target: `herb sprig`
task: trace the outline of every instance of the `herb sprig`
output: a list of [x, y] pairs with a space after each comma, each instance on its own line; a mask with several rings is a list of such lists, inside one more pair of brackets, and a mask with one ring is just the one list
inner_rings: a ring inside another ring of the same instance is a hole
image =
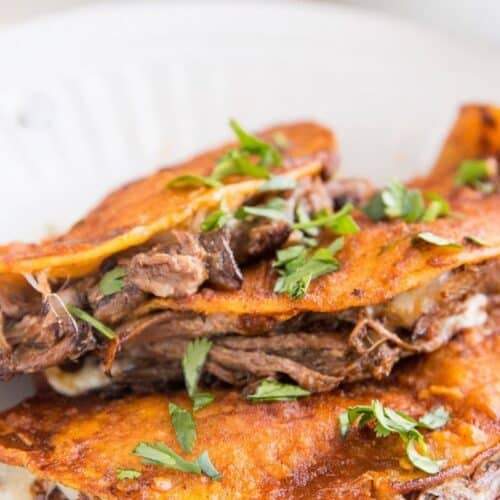
[[310, 392], [296, 385], [282, 383], [272, 380], [263, 380], [254, 393], [254, 394], [249, 395], [245, 398], [256, 403], [282, 401], [293, 401], [300, 397], [309, 396]]
[[105, 273], [102, 277], [98, 285], [101, 292], [104, 296], [112, 295], [122, 290], [124, 286], [124, 279], [127, 274], [127, 269], [120, 267], [115, 267], [115, 268]]
[[208, 354], [212, 346], [212, 342], [206, 338], [199, 338], [190, 342], [187, 347], [182, 359], [182, 364], [185, 382], [188, 393], [193, 401], [193, 407], [194, 411], [199, 410], [211, 403], [214, 399], [213, 395], [209, 393], [202, 393], [198, 392], [198, 384], [202, 369]]
[[[229, 124], [239, 141], [239, 146], [230, 150], [218, 160], [211, 174], [207, 176], [188, 175], [177, 177], [168, 182], [167, 187], [172, 189], [198, 187], [202, 186], [216, 189], [222, 186], [221, 181], [230, 176], [236, 175], [247, 176], [255, 178], [271, 179], [270, 184], [273, 180], [268, 169], [273, 166], [279, 166], [282, 162], [282, 157], [275, 147], [243, 129], [236, 120], [230, 120]], [[275, 184], [285, 181], [274, 181]]]
[[88, 313], [81, 309], [75, 306], [70, 304], [65, 304], [68, 311], [73, 317], [81, 320], [86, 322], [96, 330], [106, 337], [111, 340], [115, 338], [116, 336], [115, 332], [110, 328], [103, 323], [98, 320]]
[[434, 193], [430, 193], [426, 195], [432, 202], [426, 207], [423, 194], [419, 189], [409, 189], [397, 180], [393, 180], [389, 185], [374, 195], [362, 208], [363, 212], [373, 220], [379, 221], [385, 218], [390, 219], [400, 219], [409, 223], [421, 221], [426, 222], [431, 222], [435, 220], [439, 217], [448, 215], [450, 210], [449, 205], [444, 198]]
[[490, 160], [484, 159], [466, 159], [460, 165], [454, 180], [455, 186], [462, 186], [467, 185], [479, 191], [486, 193], [491, 193], [494, 189], [494, 184], [488, 180], [496, 173], [496, 164]]
[[[357, 423], [358, 427], [362, 427], [368, 424], [374, 424], [375, 437], [382, 438], [394, 433], [398, 434], [406, 446], [406, 452], [409, 460], [416, 467], [430, 474], [438, 473], [443, 462], [434, 460], [429, 457], [427, 446], [422, 435], [416, 428], [420, 427], [433, 430], [443, 427], [449, 421], [450, 415], [443, 407], [437, 407], [425, 415], [418, 421], [408, 415], [385, 406], [379, 400], [373, 400], [371, 405], [361, 405], [351, 407], [339, 415], [339, 427], [341, 436], [345, 438], [351, 427]], [[417, 445], [423, 453], [417, 450]]]
[[[340, 235], [352, 234], [360, 231], [360, 228], [350, 214], [354, 208], [351, 203], [347, 203], [339, 211], [335, 212], [328, 210], [323, 210], [319, 212], [311, 219], [303, 209], [299, 206], [297, 209], [297, 215], [300, 221], [294, 224], [291, 228], [305, 231], [305, 232], [322, 227], [327, 228]], [[308, 233], [313, 237], [316, 233]]]
[[301, 245], [297, 245], [278, 251], [276, 260], [273, 262], [273, 266], [278, 269], [280, 276], [275, 284], [274, 291], [278, 293], [285, 293], [289, 295], [293, 298], [300, 298], [304, 296], [312, 280], [339, 269], [340, 265], [334, 255], [344, 246], [344, 238], [336, 238], [329, 247], [316, 249], [310, 256], [305, 246]]

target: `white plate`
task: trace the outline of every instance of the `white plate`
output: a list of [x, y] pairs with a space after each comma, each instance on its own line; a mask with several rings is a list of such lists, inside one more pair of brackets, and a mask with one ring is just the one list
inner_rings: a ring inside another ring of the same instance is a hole
[[[161, 163], [176, 160], [228, 137], [227, 118], [237, 117], [245, 127], [255, 128], [281, 121], [312, 117], [331, 126], [338, 132], [346, 175], [369, 175], [380, 183], [392, 176], [408, 177], [428, 166], [459, 105], [468, 101], [500, 101], [500, 67], [497, 55], [482, 47], [468, 44], [396, 20], [316, 2], [202, 2], [170, 3], [102, 4], [52, 16], [4, 31], [0, 36], [0, 242], [43, 237], [51, 227], [61, 230], [77, 219], [111, 188], [151, 170]], [[25, 385], [19, 382], [7, 397], [6, 386], [0, 386], [0, 401], [5, 405], [25, 395]]]

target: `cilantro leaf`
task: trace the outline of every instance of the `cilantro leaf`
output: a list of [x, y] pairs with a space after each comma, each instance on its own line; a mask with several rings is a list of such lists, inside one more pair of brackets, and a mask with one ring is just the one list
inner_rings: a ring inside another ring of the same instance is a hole
[[254, 402], [290, 401], [295, 400], [299, 397], [310, 396], [310, 392], [296, 385], [280, 383], [273, 380], [264, 380], [257, 388], [254, 394], [247, 396], [247, 399]]
[[167, 183], [166, 187], [173, 189], [186, 189], [194, 187], [208, 187], [216, 189], [223, 185], [215, 179], [209, 177], [194, 175], [183, 175], [185, 176], [180, 176], [173, 179]]
[[130, 469], [117, 469], [116, 474], [118, 480], [127, 480], [136, 479], [140, 477], [141, 476], [141, 472], [136, 470]]
[[188, 473], [201, 474], [201, 468], [197, 461], [192, 462], [184, 459], [163, 443], [159, 442], [154, 444], [145, 442], [140, 442], [133, 451], [133, 454], [142, 458], [144, 463], [150, 465], [155, 465]]
[[169, 402], [169, 412], [171, 421], [178, 441], [184, 451], [188, 453], [192, 451], [194, 443], [196, 439], [196, 429], [193, 415], [188, 411], [187, 411], [173, 403]]
[[421, 219], [424, 222], [431, 222], [442, 216], [446, 216], [450, 214], [450, 206], [448, 202], [441, 196], [435, 193], [426, 193], [426, 197], [431, 201], [427, 207]]
[[296, 180], [290, 177], [282, 175], [271, 176], [271, 177], [268, 181], [261, 185], [259, 189], [260, 192], [276, 191], [280, 191], [289, 190], [295, 188], [297, 184]]
[[235, 216], [238, 219], [244, 219], [249, 216], [262, 217], [274, 220], [288, 220], [287, 215], [283, 212], [286, 208], [287, 204], [285, 200], [281, 198], [273, 198], [264, 205], [250, 206], [242, 206], [236, 211]]
[[440, 469], [440, 463], [433, 460], [427, 456], [420, 454], [415, 447], [416, 442], [426, 454], [428, 450], [422, 435], [416, 427], [423, 427], [429, 429], [436, 429], [443, 426], [449, 420], [449, 415], [443, 407], [436, 408], [417, 421], [410, 416], [385, 406], [379, 400], [373, 400], [371, 405], [352, 406], [338, 416], [341, 437], [346, 437], [350, 427], [357, 422], [360, 428], [370, 422], [374, 424], [375, 436], [382, 439], [393, 433], [397, 433], [406, 445], [407, 456], [414, 466], [429, 473], [437, 473]]
[[120, 267], [116, 267], [104, 274], [100, 281], [98, 285], [101, 292], [104, 296], [112, 295], [122, 290], [124, 286], [124, 279], [127, 274], [126, 269]]
[[431, 411], [427, 413], [422, 417], [418, 420], [418, 425], [432, 430], [440, 428], [444, 426], [450, 420], [450, 415], [448, 411], [442, 406], [438, 406]]
[[427, 193], [425, 197], [431, 200], [426, 208], [423, 195], [420, 190], [414, 189], [409, 189], [400, 182], [396, 180], [392, 180], [388, 185], [373, 196], [362, 208], [363, 212], [374, 221], [379, 221], [385, 218], [392, 219], [400, 219], [409, 223], [420, 221], [427, 222], [431, 222], [439, 217], [448, 215], [450, 211], [449, 204], [444, 198], [437, 194], [433, 193]]
[[211, 175], [211, 178], [220, 181], [227, 177], [235, 175], [249, 176], [256, 178], [270, 178], [270, 173], [266, 167], [253, 163], [249, 154], [239, 150], [229, 150], [218, 162]]
[[273, 266], [279, 269], [281, 275], [275, 284], [274, 291], [278, 293], [285, 293], [289, 295], [293, 298], [299, 298], [305, 295], [311, 281], [321, 276], [339, 269], [340, 265], [334, 256], [343, 246], [343, 238], [338, 238], [327, 248], [319, 248], [313, 254], [309, 256], [305, 247], [298, 245], [282, 250], [277, 253], [277, 260], [274, 261]]
[[193, 411], [196, 412], [202, 409], [212, 403], [215, 399], [214, 395], [210, 393], [205, 393], [197, 392], [192, 396], [193, 404]]
[[416, 439], [410, 439], [407, 444], [406, 448], [406, 452], [409, 459], [414, 466], [419, 469], [430, 474], [435, 474], [439, 472], [444, 461], [436, 461], [427, 456], [421, 454], [417, 451], [415, 447]]
[[203, 473], [213, 480], [220, 480], [223, 476], [213, 465], [210, 459], [207, 451], [205, 451], [197, 458], [197, 462], [201, 469]]
[[456, 186], [470, 185], [468, 186], [476, 187], [477, 183], [487, 180], [492, 173], [492, 168], [488, 160], [480, 159], [470, 159], [462, 161], [454, 180]]
[[71, 304], [67, 304], [66, 307], [69, 313], [74, 317], [83, 321], [87, 323], [102, 334], [109, 339], [114, 339], [116, 335], [113, 330], [89, 314], [81, 309]]
[[172, 179], [167, 185], [168, 188], [188, 188], [204, 186], [216, 189], [222, 186], [221, 181], [225, 178], [234, 175], [242, 175], [257, 178], [261, 178], [270, 179], [270, 174], [268, 168], [272, 166], [279, 166], [282, 161], [281, 155], [273, 146], [244, 130], [235, 120], [231, 120], [230, 125], [233, 131], [239, 140], [239, 147], [231, 149], [218, 160], [210, 176], [186, 175]]
[[341, 235], [359, 232], [359, 227], [350, 215], [354, 207], [352, 204], [348, 203], [337, 212], [326, 211], [322, 211], [315, 215], [314, 219], [307, 220], [303, 220], [293, 224], [292, 229], [307, 230], [313, 228], [327, 227], [336, 233]]
[[423, 231], [415, 234], [414, 240], [421, 240], [429, 244], [442, 247], [455, 248], [461, 248], [462, 246], [461, 244], [452, 240], [444, 238], [429, 231]]
[[191, 397], [197, 392], [197, 386], [201, 373], [204, 364], [207, 356], [212, 346], [212, 342], [206, 338], [198, 338], [189, 343], [183, 356], [182, 361], [183, 371], [186, 385], [188, 392]]
[[230, 222], [233, 218], [232, 214], [228, 210], [225, 204], [221, 202], [220, 208], [209, 215], [205, 219], [201, 224], [200, 229], [204, 232], [208, 232], [216, 229], [220, 229]]
[[238, 138], [240, 143], [240, 149], [248, 153], [258, 156], [262, 165], [268, 167], [274, 165], [279, 166], [282, 160], [281, 156], [275, 148], [271, 145], [252, 134], [242, 129], [242, 128], [236, 120], [232, 119], [230, 121], [230, 125], [233, 131]]

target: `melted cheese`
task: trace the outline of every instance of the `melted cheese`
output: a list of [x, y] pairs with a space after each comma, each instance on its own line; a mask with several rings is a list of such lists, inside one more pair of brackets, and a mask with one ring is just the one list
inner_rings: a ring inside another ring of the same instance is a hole
[[[33, 496], [31, 492], [31, 485], [37, 479], [31, 473], [24, 468], [0, 464], [0, 500], [33, 500]], [[78, 496], [78, 492], [70, 488], [65, 487], [61, 485], [51, 484], [49, 487], [49, 491], [57, 487], [62, 491], [69, 500], [77, 500]]]

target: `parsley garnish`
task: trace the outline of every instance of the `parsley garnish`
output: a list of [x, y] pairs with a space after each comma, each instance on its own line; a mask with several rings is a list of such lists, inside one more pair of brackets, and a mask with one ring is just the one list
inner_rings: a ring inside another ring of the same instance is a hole
[[189, 453], [192, 451], [194, 443], [196, 439], [196, 429], [193, 415], [188, 411], [170, 402], [169, 405], [169, 412], [172, 424], [178, 441], [184, 451]]
[[435, 193], [426, 193], [425, 197], [431, 200], [429, 204], [425, 210], [421, 218], [421, 221], [426, 222], [431, 222], [435, 220], [441, 216], [446, 216], [450, 214], [450, 207], [448, 202], [441, 196]]
[[428, 429], [434, 430], [443, 427], [449, 420], [450, 416], [448, 411], [442, 406], [438, 406], [420, 418], [418, 422], [419, 426], [424, 427]]
[[259, 190], [260, 192], [277, 191], [282, 191], [289, 190], [295, 188], [297, 184], [296, 180], [290, 177], [282, 175], [276, 175], [278, 176], [273, 176], [266, 182], [260, 186]]
[[213, 394], [209, 393], [196, 392], [192, 397], [193, 403], [193, 411], [195, 412], [203, 408], [213, 402], [215, 398]]
[[101, 279], [98, 285], [101, 292], [104, 296], [112, 295], [122, 290], [124, 286], [124, 278], [127, 274], [126, 269], [119, 267], [115, 267], [115, 268], [105, 273]]
[[207, 451], [204, 451], [197, 459], [197, 463], [198, 463], [203, 473], [209, 477], [213, 480], [220, 480], [223, 476], [213, 465], [210, 459]]
[[74, 317], [83, 321], [87, 323], [102, 334], [109, 339], [114, 339], [116, 335], [113, 330], [89, 314], [81, 309], [71, 304], [67, 304], [66, 307], [69, 313]]
[[141, 476], [141, 472], [136, 470], [130, 469], [117, 469], [116, 473], [118, 481], [119, 480], [127, 480], [136, 479], [140, 477]]
[[180, 189], [188, 189], [188, 188], [204, 186], [216, 189], [223, 185], [218, 181], [209, 177], [200, 176], [196, 175], [186, 175], [184, 176], [180, 176], [173, 179], [167, 183], [167, 188]]
[[281, 198], [273, 198], [264, 205], [250, 206], [242, 206], [235, 212], [235, 217], [239, 219], [244, 219], [249, 216], [262, 217], [277, 220], [288, 220], [288, 218], [284, 211], [287, 205], [286, 201]]
[[205, 186], [213, 188], [217, 188], [221, 186], [221, 181], [228, 176], [239, 175], [268, 179], [270, 178], [269, 167], [274, 166], [279, 166], [282, 161], [281, 155], [273, 146], [244, 130], [241, 127], [235, 120], [231, 120], [230, 125], [233, 131], [239, 140], [239, 147], [230, 150], [220, 158], [210, 176], [202, 176], [190, 175], [182, 176], [172, 179], [167, 185], [167, 187], [174, 188], [186, 188], [200, 186]]
[[154, 444], [145, 442], [140, 442], [133, 451], [132, 453], [142, 458], [144, 463], [150, 465], [155, 465], [177, 470], [183, 472], [199, 474], [201, 473], [201, 469], [197, 461], [189, 461], [184, 459], [163, 443], [159, 442]]
[[255, 402], [291, 401], [295, 400], [299, 397], [310, 396], [310, 392], [296, 385], [280, 383], [273, 380], [264, 380], [258, 387], [255, 392], [255, 393], [246, 397], [249, 401]]
[[[305, 211], [299, 206], [297, 209], [297, 215], [300, 221], [291, 226], [295, 229], [306, 231], [317, 228], [324, 227], [328, 228], [337, 234], [345, 235], [359, 232], [359, 227], [351, 216], [350, 214], [354, 208], [352, 204], [348, 203], [337, 212], [333, 212], [328, 210], [323, 210], [314, 215], [314, 219], [309, 219]], [[313, 236], [315, 234], [308, 233]]]
[[486, 181], [491, 177], [494, 172], [494, 168], [488, 160], [480, 159], [468, 159], [470, 160], [465, 160], [461, 163], [455, 179], [455, 186], [461, 186], [468, 185], [482, 192], [489, 193], [493, 191], [494, 187], [492, 183]]
[[337, 238], [329, 247], [316, 249], [312, 255], [308, 255], [307, 249], [301, 245], [294, 246], [281, 250], [277, 252], [277, 259], [273, 262], [273, 266], [277, 268], [280, 275], [273, 290], [278, 293], [285, 293], [289, 295], [293, 298], [300, 298], [304, 296], [312, 280], [339, 269], [340, 265], [334, 256], [343, 246], [344, 242], [343, 238]]
[[[425, 415], [418, 421], [403, 413], [384, 406], [380, 401], [374, 399], [370, 405], [362, 405], [350, 407], [346, 411], [339, 415], [339, 427], [342, 438], [346, 436], [351, 426], [357, 422], [358, 427], [362, 427], [369, 423], [375, 424], [374, 430], [377, 437], [386, 437], [393, 433], [397, 433], [406, 445], [407, 456], [414, 466], [431, 474], [439, 472], [442, 462], [432, 460], [427, 454], [427, 448], [422, 434], [416, 428], [423, 427], [429, 429], [439, 429], [449, 421], [449, 413], [442, 407], [438, 407]], [[416, 444], [424, 451], [425, 455], [420, 454], [416, 448]]]
[[230, 222], [233, 218], [232, 214], [229, 212], [227, 207], [224, 201], [222, 201], [218, 210], [214, 212], [207, 216], [205, 220], [201, 224], [200, 229], [204, 232], [211, 231], [215, 229], [220, 229]]
[[142, 458], [144, 463], [150, 465], [154, 465], [189, 473], [199, 474], [203, 473], [214, 480], [220, 479], [222, 476], [215, 468], [212, 464], [206, 451], [201, 454], [195, 461], [189, 461], [184, 459], [163, 443], [160, 442], [153, 444], [145, 442], [140, 442], [133, 451], [133, 454]]
[[429, 231], [423, 231], [416, 234], [414, 238], [415, 241], [421, 240], [425, 242], [436, 246], [452, 248], [461, 248], [462, 246], [461, 244], [452, 240], [444, 238]]
[[392, 219], [401, 219], [406, 222], [414, 222], [421, 221], [430, 222], [441, 216], [449, 215], [449, 205], [442, 197], [436, 194], [430, 193], [426, 196], [432, 201], [426, 208], [423, 196], [420, 190], [407, 188], [397, 180], [393, 180], [390, 184], [372, 197], [362, 209], [365, 214], [373, 220], [378, 221], [385, 218]]
[[212, 346], [212, 342], [205, 338], [201, 338], [193, 340], [189, 343], [183, 356], [182, 361], [183, 370], [186, 387], [189, 395], [194, 403], [194, 411], [199, 410], [213, 401], [213, 396], [208, 393], [198, 393], [198, 383], [204, 363], [209, 352]]

